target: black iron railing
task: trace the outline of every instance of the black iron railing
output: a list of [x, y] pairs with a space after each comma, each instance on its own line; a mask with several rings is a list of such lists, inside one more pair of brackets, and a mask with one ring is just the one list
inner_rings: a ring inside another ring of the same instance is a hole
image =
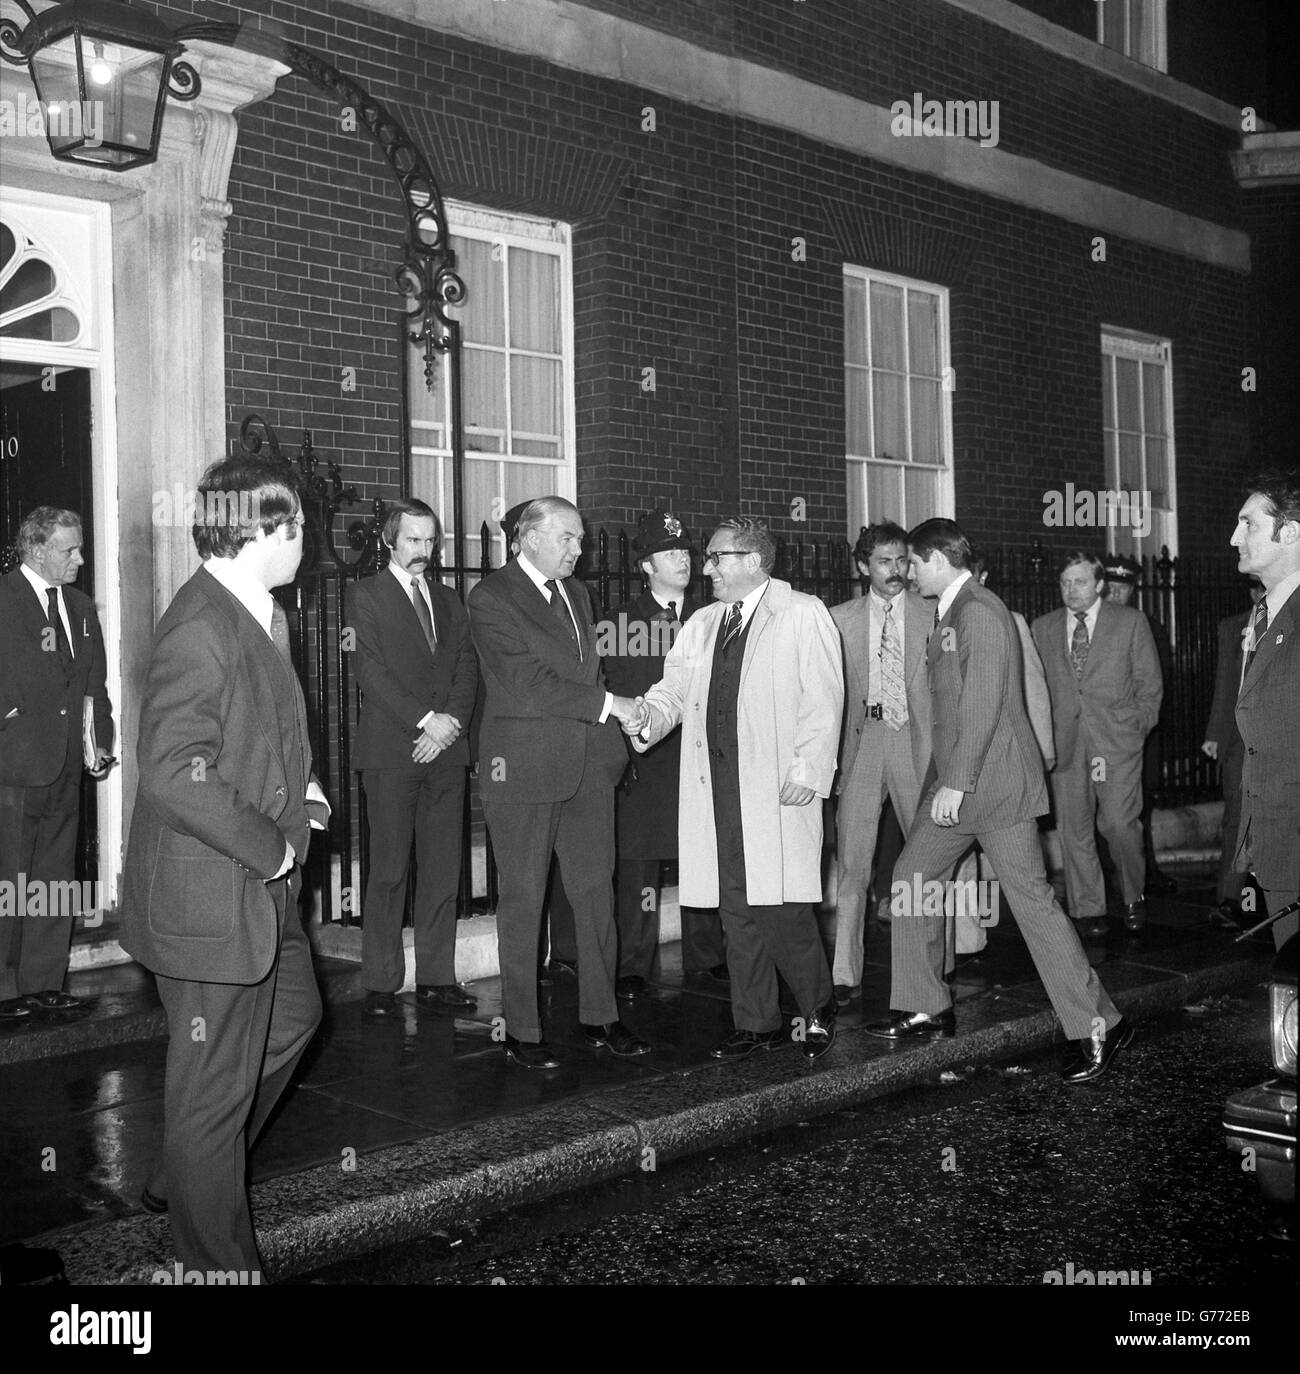
[[[348, 541], [362, 555], [352, 567], [332, 562], [299, 576], [287, 601], [296, 623], [296, 656], [308, 698], [318, 771], [335, 807], [316, 870], [324, 920], [353, 921], [368, 872], [365, 804], [350, 765], [350, 747], [360, 699], [342, 622], [348, 583], [381, 567], [384, 553], [374, 535], [374, 521], [353, 522]], [[1164, 557], [1145, 561], [1136, 603], [1169, 631], [1175, 665], [1161, 721], [1162, 765], [1156, 805], [1172, 807], [1219, 796], [1218, 767], [1200, 751], [1212, 695], [1219, 619], [1246, 606], [1245, 583], [1226, 560]], [[989, 586], [1030, 621], [1060, 605], [1056, 562], [1036, 542], [1027, 549], [995, 550], [990, 557]], [[860, 593], [859, 581], [847, 542], [789, 541], [781, 545], [776, 574], [832, 605]], [[626, 533], [594, 535], [590, 555], [580, 573], [601, 616], [636, 595], [641, 585]], [[462, 917], [496, 909], [497, 883], [491, 848], [473, 782], [467, 792], [459, 910]], [[490, 530], [481, 529], [482, 561], [476, 566], [438, 570], [446, 584], [470, 586], [493, 569]], [[697, 562], [693, 586], [702, 601], [712, 596]], [[485, 855], [485, 877], [474, 883], [474, 846]]]

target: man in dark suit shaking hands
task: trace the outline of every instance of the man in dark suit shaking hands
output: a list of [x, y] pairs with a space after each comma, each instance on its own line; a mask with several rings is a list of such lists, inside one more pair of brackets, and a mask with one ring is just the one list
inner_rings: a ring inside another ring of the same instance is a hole
[[454, 1012], [473, 1010], [475, 1001], [455, 984], [456, 907], [462, 845], [465, 778], [470, 759], [467, 733], [479, 676], [466, 613], [453, 591], [428, 578], [438, 533], [434, 512], [422, 501], [400, 500], [389, 504], [381, 537], [391, 553], [388, 568], [355, 584], [349, 591], [347, 621], [355, 636], [355, 668], [363, 696], [352, 762], [361, 773], [369, 822], [369, 872], [362, 909], [362, 982], [366, 992], [364, 1013], [379, 1017], [394, 1015], [405, 974], [401, 929], [412, 841], [416, 842], [418, 871], [413, 915], [417, 1003]]
[[[1252, 616], [1235, 716], [1245, 749], [1241, 783], [1242, 810], [1237, 853], [1238, 870], [1254, 872], [1271, 914], [1300, 899], [1300, 731], [1297, 727], [1296, 702], [1300, 694], [1300, 470], [1265, 473], [1250, 480], [1248, 497], [1240, 510], [1231, 543], [1238, 551], [1238, 570], [1258, 577], [1265, 588]], [[1274, 923], [1273, 935], [1278, 948], [1298, 929], [1296, 913]]]
[[139, 781], [125, 863], [121, 943], [156, 979], [168, 1022], [163, 1169], [150, 1179], [144, 1202], [152, 1210], [168, 1209], [177, 1257], [191, 1270], [261, 1275], [246, 1191], [246, 1153], [275, 1106], [320, 1019], [321, 1003], [296, 899], [311, 826], [322, 828], [329, 807], [313, 778], [304, 697], [289, 658], [287, 623], [270, 590], [294, 580], [302, 554], [303, 515], [285, 466], [239, 458], [213, 465], [199, 484], [199, 493], [224, 496], [226, 519], [192, 531], [203, 565], [181, 588], [157, 626], [142, 702], [138, 747]]
[[606, 691], [587, 597], [565, 589], [582, 550], [583, 524], [577, 508], [561, 497], [542, 497], [526, 506], [517, 523], [518, 557], [480, 582], [469, 596], [471, 628], [486, 691], [479, 741], [479, 790], [500, 873], [497, 921], [505, 1028], [502, 1044], [510, 1062], [530, 1069], [554, 1069], [560, 1062], [542, 1041], [537, 988], [538, 941], [552, 851], [574, 910], [579, 959], [579, 1015], [587, 1044], [629, 1058], [651, 1050], [619, 1021], [615, 998], [617, 939], [613, 911], [614, 789], [628, 761], [618, 722], [638, 729], [645, 715], [635, 702]]
[[1091, 1081], [1103, 1073], [1133, 1034], [1107, 995], [1047, 882], [1035, 818], [1049, 809], [1041, 756], [1025, 707], [1019, 634], [1005, 604], [970, 575], [970, 544], [955, 521], [932, 518], [909, 534], [912, 571], [921, 594], [938, 599], [937, 621], [927, 649], [933, 708], [932, 777], [893, 875], [891, 1017], [866, 1029], [890, 1041], [951, 1036], [955, 1030], [950, 991], [943, 979], [946, 934], [942, 900], [926, 884], [941, 884], [974, 838], [989, 856], [1064, 1032], [1075, 1044], [1061, 1074], [1071, 1084]]
[[[57, 895], [74, 877], [80, 786], [84, 764], [95, 778], [106, 776], [113, 735], [103, 639], [93, 601], [72, 586], [83, 564], [81, 519], [76, 512], [45, 506], [30, 512], [19, 529], [20, 565], [0, 580], [0, 879], [8, 890], [49, 893], [39, 912], [0, 919], [0, 1022], [18, 1022], [36, 1013], [58, 1013], [79, 1008], [81, 1000], [63, 991], [75, 910]], [[92, 702], [95, 757], [89, 757], [83, 735], [84, 703]]]

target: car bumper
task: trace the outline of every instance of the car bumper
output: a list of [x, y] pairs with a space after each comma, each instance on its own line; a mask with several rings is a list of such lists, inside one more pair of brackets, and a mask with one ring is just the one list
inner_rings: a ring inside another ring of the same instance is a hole
[[1289, 1205], [1294, 1203], [1295, 1166], [1297, 1139], [1297, 1086], [1293, 1080], [1273, 1079], [1233, 1095], [1225, 1103], [1223, 1121], [1226, 1148], [1236, 1153], [1251, 1149], [1262, 1190], [1270, 1200]]

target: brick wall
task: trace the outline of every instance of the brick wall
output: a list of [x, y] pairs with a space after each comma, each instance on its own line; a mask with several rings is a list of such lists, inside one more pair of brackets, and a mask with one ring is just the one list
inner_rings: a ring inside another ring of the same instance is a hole
[[[670, 501], [697, 531], [729, 509], [768, 516], [787, 536], [840, 537], [845, 527], [841, 274], [845, 260], [938, 282], [951, 288], [957, 514], [982, 541], [1013, 542], [1042, 533], [1042, 490], [1067, 481], [1102, 487], [1099, 330], [1103, 322], [1173, 338], [1180, 524], [1185, 551], [1218, 543], [1224, 471], [1244, 464], [1246, 406], [1239, 387], [1245, 298], [1239, 277], [1111, 237], [1105, 265], [1090, 262], [1090, 231], [910, 172], [811, 144], [797, 137], [334, 4], [326, 14], [272, 0], [259, 15], [289, 25], [292, 38], [329, 56], [400, 113], [445, 181], [446, 193], [490, 207], [554, 215], [574, 224], [579, 502], [594, 524], [629, 524], [652, 503]], [[264, 411], [288, 441], [304, 426], [367, 495], [394, 493], [402, 470], [395, 268], [405, 227], [386, 165], [363, 132], [344, 133], [333, 105], [301, 78], [288, 77], [273, 99], [244, 113], [229, 195], [234, 205], [226, 252], [230, 432], [249, 409]], [[1178, 112], [1182, 134], [1169, 160], [1146, 139], [1130, 140], [1120, 181], [1151, 161], [1151, 187], [1182, 171], [1172, 202], [1193, 202], [1205, 214], [1224, 197], [1216, 151], [1207, 172], [1186, 148], [1219, 132]], [[905, 15], [926, 7], [880, 5], [880, 40], [910, 46], [910, 71], [926, 90], [932, 73], [954, 72], [960, 44], [917, 39]], [[1059, 137], [1060, 163], [1106, 164], [1108, 135], [1084, 121]], [[812, 61], [815, 50], [773, 44], [771, 56]], [[793, 236], [807, 238], [807, 262], [791, 261]], [[806, 521], [790, 521], [794, 499], [804, 500]], [[655, 107], [654, 132], [641, 128], [646, 105]], [[654, 368], [654, 391], [643, 389], [644, 368]], [[1092, 88], [1074, 67], [1082, 102]]]

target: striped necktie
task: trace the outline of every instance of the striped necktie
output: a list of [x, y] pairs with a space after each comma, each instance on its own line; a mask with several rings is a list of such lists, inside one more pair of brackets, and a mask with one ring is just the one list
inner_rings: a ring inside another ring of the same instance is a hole
[[1253, 619], [1250, 643], [1245, 656], [1241, 685], [1243, 687], [1260, 642], [1267, 629], [1269, 618], [1267, 606], [1267, 598], [1262, 596], [1256, 606]]
[[742, 601], [736, 601], [731, 607], [724, 628], [722, 650], [724, 655], [740, 632], [742, 627]]

